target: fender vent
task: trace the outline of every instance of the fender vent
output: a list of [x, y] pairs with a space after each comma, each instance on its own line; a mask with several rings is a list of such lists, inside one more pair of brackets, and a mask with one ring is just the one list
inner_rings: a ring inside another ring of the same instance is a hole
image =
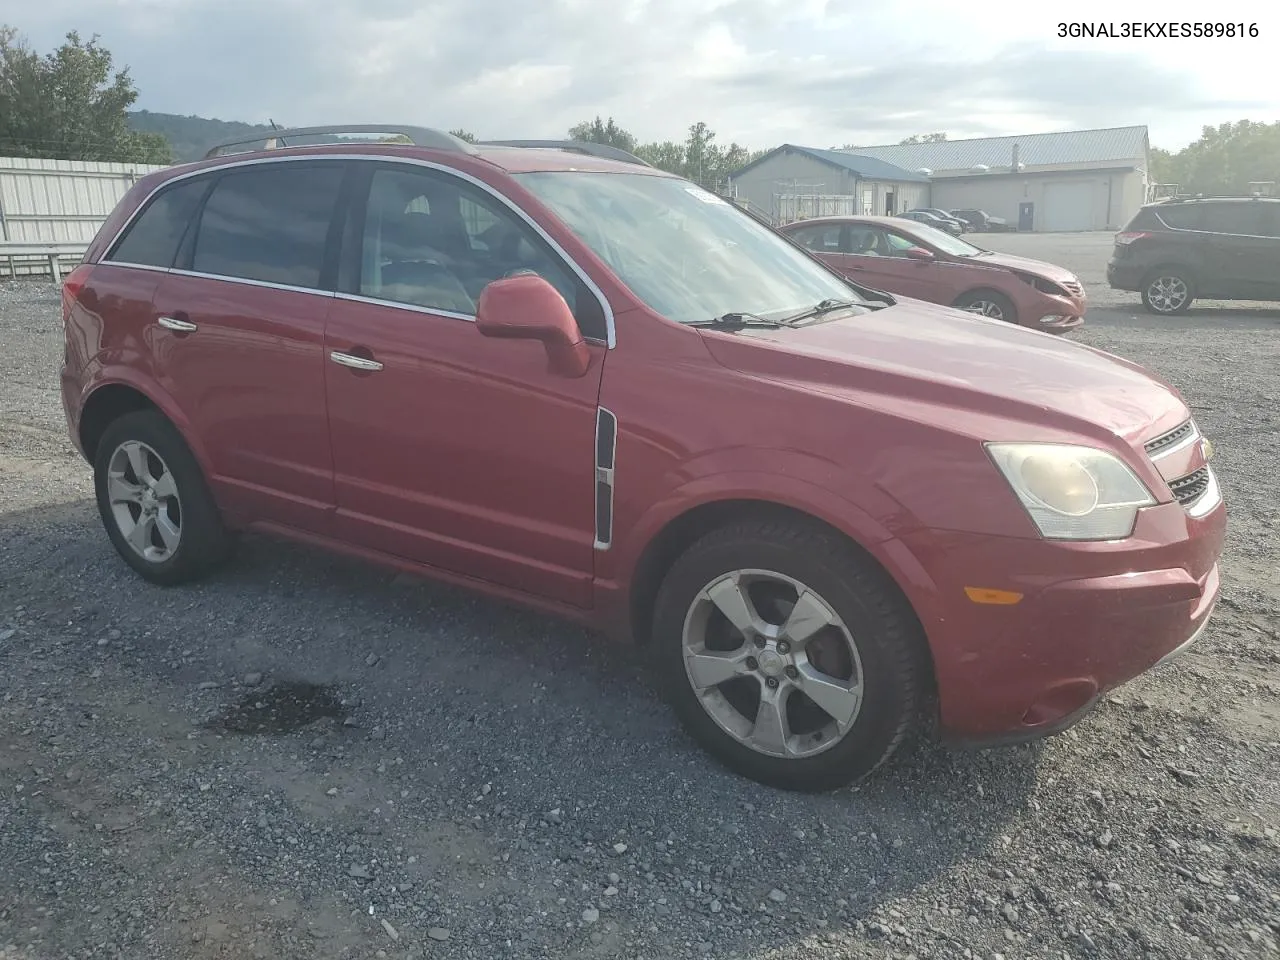
[[602, 407], [598, 407], [596, 431], [595, 496], [595, 520], [596, 534], [594, 547], [599, 550], [608, 549], [612, 541], [614, 471], [616, 455], [617, 421], [614, 413]]

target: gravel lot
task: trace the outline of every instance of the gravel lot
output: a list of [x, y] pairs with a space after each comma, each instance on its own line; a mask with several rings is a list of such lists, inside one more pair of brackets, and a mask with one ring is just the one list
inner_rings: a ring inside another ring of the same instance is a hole
[[[89, 471], [66, 442], [57, 390], [61, 330], [57, 291], [49, 282], [0, 282], [0, 822], [0, 958], [576, 957], [677, 958], [1175, 958], [1276, 956], [1280, 927], [1280, 566], [1280, 508], [1274, 452], [1280, 440], [1280, 310], [1237, 305], [1158, 322], [1140, 314], [1136, 295], [1112, 293], [1101, 279], [1111, 235], [986, 237], [991, 246], [1054, 260], [1080, 272], [1095, 306], [1076, 338], [1148, 364], [1183, 389], [1217, 448], [1231, 515], [1223, 604], [1204, 641], [1180, 660], [1123, 688], [1075, 730], [1037, 746], [962, 753], [914, 743], [861, 788], [813, 798], [770, 791], [717, 769], [678, 730], [635, 656], [554, 621], [292, 546], [251, 538], [225, 573], [197, 587], [163, 591], [140, 582], [112, 552], [91, 503]], [[279, 706], [260, 724], [256, 703]]]

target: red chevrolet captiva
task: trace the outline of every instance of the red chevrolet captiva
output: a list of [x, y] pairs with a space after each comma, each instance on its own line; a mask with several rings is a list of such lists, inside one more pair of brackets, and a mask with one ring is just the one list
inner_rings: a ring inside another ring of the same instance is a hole
[[648, 647], [688, 733], [733, 770], [771, 785], [817, 791], [868, 775], [924, 720], [950, 740], [998, 744], [1060, 732], [1087, 714], [1102, 695], [1196, 642], [1217, 599], [1226, 513], [1205, 440], [1178, 391], [1132, 363], [1045, 333], [861, 287], [729, 201], [610, 147], [548, 140], [471, 144], [431, 129], [368, 126], [280, 131], [272, 144], [224, 144], [203, 161], [148, 174], [121, 201], [65, 284], [62, 392], [71, 437], [93, 469], [102, 522], [118, 553], [146, 580], [172, 586], [197, 578], [228, 558], [237, 532], [257, 530], [364, 557], [563, 616]]

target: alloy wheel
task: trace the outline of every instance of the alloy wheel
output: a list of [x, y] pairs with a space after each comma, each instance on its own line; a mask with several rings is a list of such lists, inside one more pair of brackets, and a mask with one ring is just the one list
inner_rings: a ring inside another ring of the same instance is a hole
[[182, 513], [181, 502], [174, 477], [167, 464], [152, 447], [139, 441], [130, 440], [120, 444], [110, 458], [107, 474], [107, 492], [111, 513], [124, 540], [134, 552], [148, 562], [158, 564], [170, 559], [178, 548], [182, 533]]
[[698, 592], [685, 618], [682, 640], [686, 676], [704, 710], [720, 728], [749, 749], [767, 756], [796, 759], [818, 754], [836, 745], [855, 725], [864, 699], [863, 669], [857, 646], [847, 626], [824, 599], [798, 580], [773, 571], [743, 568], [718, 577]]
[[1161, 313], [1172, 313], [1180, 309], [1186, 302], [1190, 293], [1187, 283], [1182, 278], [1176, 276], [1159, 276], [1150, 283], [1147, 289], [1147, 299], [1154, 310]]

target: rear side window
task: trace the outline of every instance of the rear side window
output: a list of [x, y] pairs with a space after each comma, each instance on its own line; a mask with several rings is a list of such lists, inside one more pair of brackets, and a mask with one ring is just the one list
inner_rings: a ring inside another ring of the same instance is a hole
[[1171, 228], [1183, 230], [1199, 230], [1210, 229], [1204, 225], [1204, 205], [1194, 204], [1181, 205], [1175, 204], [1159, 206], [1157, 213], [1160, 219]]
[[1204, 204], [1204, 229], [1213, 232], [1243, 235], [1259, 235], [1261, 228], [1261, 220], [1259, 204], [1247, 202]]
[[834, 253], [844, 252], [841, 243], [842, 226], [838, 225], [824, 225], [801, 228], [795, 231], [791, 236], [801, 245], [817, 252]]
[[202, 273], [307, 288], [320, 288], [329, 231], [346, 167], [336, 163], [301, 165], [290, 161], [229, 173], [219, 179], [203, 210], [192, 258], [192, 270]]
[[115, 262], [153, 266], [167, 269], [172, 266], [179, 245], [191, 219], [209, 184], [208, 177], [180, 182], [163, 189], [145, 207], [107, 258]]

